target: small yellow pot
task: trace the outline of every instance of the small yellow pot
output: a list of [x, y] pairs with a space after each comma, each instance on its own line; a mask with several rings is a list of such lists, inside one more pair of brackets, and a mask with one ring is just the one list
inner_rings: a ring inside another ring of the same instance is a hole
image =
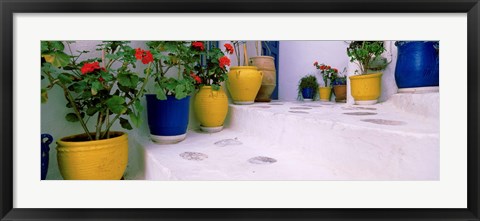
[[351, 85], [351, 93], [354, 98], [356, 104], [364, 105], [365, 104], [373, 104], [377, 103], [379, 98], [381, 94], [381, 79], [382, 73], [371, 73], [373, 74], [358, 75], [349, 77]]
[[120, 132], [110, 132], [110, 139], [90, 141], [86, 141], [86, 134], [82, 134], [65, 137], [57, 141], [57, 158], [58, 164], [62, 177], [66, 180], [120, 180], [122, 177], [126, 169], [128, 161], [128, 137], [126, 133]]
[[222, 87], [218, 91], [213, 90], [211, 86], [203, 86], [196, 95], [194, 101], [194, 109], [197, 119], [200, 121], [202, 130], [211, 132], [215, 132], [220, 131], [223, 127], [224, 122], [228, 112], [228, 98]]
[[261, 86], [263, 74], [260, 70], [259, 72], [256, 66], [236, 66], [230, 68], [228, 75], [228, 79], [226, 83], [231, 96], [235, 104], [250, 104], [254, 103], [255, 98]]
[[332, 88], [330, 87], [319, 87], [320, 102], [321, 101], [330, 101]]

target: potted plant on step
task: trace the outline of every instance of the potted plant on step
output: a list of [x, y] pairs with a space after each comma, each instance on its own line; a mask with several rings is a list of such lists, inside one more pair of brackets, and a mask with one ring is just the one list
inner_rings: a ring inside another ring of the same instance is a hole
[[333, 87], [333, 91], [335, 96], [335, 101], [345, 103], [346, 101], [346, 92], [347, 90], [346, 85], [347, 81], [346, 76], [341, 76], [337, 75], [333, 81], [332, 83]]
[[[41, 41], [41, 73], [42, 79], [48, 81], [48, 85], [42, 89], [41, 97], [43, 103], [48, 101], [48, 91], [56, 86], [61, 88], [67, 102], [66, 108], [71, 111], [64, 118], [70, 122], [78, 122], [84, 130], [83, 134], [74, 135], [61, 138], [57, 142], [57, 158], [60, 171], [63, 179], [86, 180], [118, 180], [122, 178], [128, 162], [128, 142], [127, 133], [109, 130], [115, 123], [119, 123], [123, 128], [128, 130], [132, 129], [130, 122], [137, 126], [141, 123], [140, 113], [143, 109], [138, 98], [143, 96], [145, 86], [151, 73], [151, 58], [142, 56], [142, 62], [149, 65], [145, 68], [144, 77], [131, 70], [136, 65], [135, 50], [129, 46], [128, 42], [116, 41], [108, 41], [98, 45], [97, 50], [102, 51], [102, 58], [96, 57], [84, 60], [85, 54], [90, 54], [89, 51], [83, 51], [73, 54], [70, 46], [74, 42], [46, 41]], [[94, 128], [88, 128], [87, 123], [90, 118], [96, 118]], [[64, 53], [66, 49], [70, 54]]]
[[377, 70], [371, 70], [371, 62], [379, 58], [385, 50], [382, 41], [352, 41], [347, 49], [347, 54], [350, 58], [350, 62], [355, 62], [360, 69], [354, 72], [359, 75], [350, 76], [351, 92], [356, 104], [376, 104], [381, 94], [381, 79], [382, 73]]
[[298, 100], [310, 101], [314, 100], [317, 96], [319, 85], [315, 76], [313, 75], [308, 75], [303, 77], [302, 77], [299, 82], [298, 89]]
[[227, 87], [230, 94], [232, 98], [234, 104], [253, 104], [259, 90], [261, 86], [263, 74], [257, 67], [253, 66], [248, 66], [248, 59], [246, 42], [242, 41], [232, 41], [237, 59], [237, 65], [241, 65], [240, 45], [243, 45], [243, 53], [244, 57], [242, 66], [232, 66], [228, 73]]
[[[146, 94], [147, 106], [147, 115], [151, 138], [155, 143], [162, 144], [170, 144], [177, 143], [185, 139], [189, 121], [190, 97], [194, 90], [194, 84], [195, 80], [190, 74], [193, 70], [193, 65], [201, 56], [193, 51], [204, 51], [204, 46], [203, 42], [169, 41], [151, 41], [147, 43], [153, 57], [153, 70], [152, 77], [154, 80], [154, 94]], [[144, 52], [139, 51], [136, 56], [141, 56]]]
[[[199, 90], [194, 99], [194, 108], [197, 119], [201, 122], [200, 129], [211, 133], [221, 131], [228, 112], [228, 98], [221, 85], [221, 83], [227, 80], [227, 68], [230, 64], [230, 59], [218, 48], [213, 46], [204, 50], [197, 50], [195, 54], [205, 58], [204, 62], [198, 60], [191, 75], [195, 80], [195, 85]], [[224, 45], [227, 54], [233, 54], [234, 50], [233, 46], [228, 43]]]
[[276, 86], [276, 70], [275, 66], [274, 57], [270, 56], [261, 55], [260, 51], [262, 42], [263, 42], [268, 50], [270, 50], [266, 42], [260, 41], [255, 41], [256, 51], [256, 56], [249, 58], [249, 62], [251, 66], [256, 66], [263, 74], [261, 86], [256, 96], [255, 101], [258, 102], [271, 102], [271, 96]]
[[319, 65], [318, 62], [314, 62], [314, 66], [318, 69], [319, 69], [324, 83], [324, 87], [319, 87], [320, 102], [321, 101], [330, 101], [333, 81], [338, 73], [338, 69], [332, 67], [328, 65], [322, 64]]

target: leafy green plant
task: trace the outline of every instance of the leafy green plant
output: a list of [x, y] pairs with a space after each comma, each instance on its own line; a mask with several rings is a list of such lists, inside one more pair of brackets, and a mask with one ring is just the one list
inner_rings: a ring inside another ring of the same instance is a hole
[[331, 87], [334, 81], [338, 74], [338, 69], [334, 68], [331, 67], [331, 66], [323, 64], [323, 63], [319, 65], [318, 62], [314, 62], [314, 66], [318, 69], [319, 69], [323, 79], [325, 87]]
[[[80, 51], [72, 52], [71, 45], [75, 42], [65, 41], [41, 41], [41, 78], [48, 81], [47, 86], [43, 88], [41, 93], [42, 103], [48, 102], [48, 91], [55, 86], [62, 88], [67, 103], [66, 108], [73, 110], [65, 116], [67, 121], [80, 123], [89, 140], [97, 140], [109, 138], [109, 131], [112, 125], [118, 121], [122, 127], [128, 130], [132, 129], [130, 122], [125, 116], [129, 116], [132, 123], [136, 126], [140, 125], [140, 113], [144, 110], [138, 99], [143, 96], [145, 86], [150, 76], [152, 59], [148, 55], [148, 51], [139, 58], [135, 56], [135, 50], [128, 45], [129, 42], [121, 41], [106, 41], [97, 46], [96, 50], [102, 51], [102, 58], [98, 57], [82, 60], [82, 56], [91, 52], [89, 51]], [[145, 75], [141, 76], [132, 70], [140, 58], [144, 64], [150, 64], [144, 70]], [[89, 130], [87, 123], [91, 117], [96, 117], [95, 130]]]
[[230, 44], [225, 44], [225, 53], [220, 49], [214, 46], [208, 42], [201, 42], [205, 45], [210, 45], [211, 47], [206, 48], [203, 50], [196, 50], [194, 51], [196, 55], [200, 55], [201, 58], [204, 58], [203, 62], [201, 61], [197, 61], [194, 67], [194, 71], [190, 73], [190, 76], [194, 78], [196, 87], [207, 86], [211, 86], [213, 90], [220, 90], [220, 84], [228, 79], [227, 68], [230, 64], [230, 59], [224, 53], [230, 54], [234, 54], [234, 47]]
[[355, 62], [360, 69], [361, 74], [367, 74], [369, 70], [371, 70], [370, 66], [372, 61], [377, 57], [380, 57], [385, 50], [384, 46], [382, 41], [352, 41], [347, 49], [347, 54], [350, 58], [350, 62]]
[[301, 99], [302, 97], [302, 90], [305, 88], [311, 88], [314, 92], [314, 98], [317, 96], [318, 92], [319, 85], [317, 81], [317, 78], [313, 75], [308, 75], [301, 78], [298, 85], [298, 98]]
[[[200, 59], [200, 54], [193, 52], [196, 50], [203, 50], [204, 48], [203, 44], [198, 44], [197, 42], [177, 41], [151, 41], [147, 43], [153, 57], [153, 77], [155, 82], [154, 89], [157, 99], [162, 100], [166, 100], [168, 95], [175, 96], [176, 99], [182, 99], [191, 94], [194, 90], [194, 78], [190, 74], [193, 70], [194, 66]], [[171, 77], [167, 76], [167, 72], [177, 69], [177, 77]]]

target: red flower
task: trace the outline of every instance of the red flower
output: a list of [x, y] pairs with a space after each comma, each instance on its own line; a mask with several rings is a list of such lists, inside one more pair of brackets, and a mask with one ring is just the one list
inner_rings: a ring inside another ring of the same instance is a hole
[[335, 68], [333, 69], [335, 73], [339, 72], [337, 71], [339, 70]]
[[202, 81], [200, 77], [192, 72], [191, 71], [190, 75], [199, 85]]
[[147, 64], [151, 62], [153, 62], [153, 56], [149, 50], [146, 51], [141, 49], [142, 48], [138, 48], [136, 49], [135, 50], [135, 56], [137, 60], [139, 60], [141, 59], [143, 64]]
[[99, 65], [99, 62], [95, 62], [91, 63], [86, 63], [82, 66], [81, 71], [83, 76], [84, 75], [88, 73], [94, 72], [96, 70], [101, 69]]
[[100, 77], [97, 79], [101, 82], [102, 82], [106, 81], [101, 77]]
[[230, 59], [226, 56], [222, 56], [224, 57], [219, 58], [219, 64], [220, 68], [224, 69], [226, 67], [224, 66], [229, 66], [230, 64]]
[[140, 48], [136, 48], [138, 49], [135, 49], [135, 56], [137, 60], [138, 60], [142, 59], [144, 51]]
[[144, 56], [142, 58], [142, 62], [143, 64], [147, 64], [151, 62], [153, 62], [153, 56], [149, 50], [148, 51], [144, 51]]
[[226, 50], [229, 54], [233, 54], [234, 53], [234, 49], [232, 45], [227, 43], [227, 44], [224, 45], [226, 49]]
[[204, 45], [203, 42], [198, 41], [194, 41], [193, 43], [192, 41], [192, 47], [193, 47], [201, 51], [205, 50], [204, 49]]
[[198, 84], [202, 83], [202, 81], [200, 77], [199, 76], [195, 76], [194, 80], [195, 78], [195, 80]]
[[314, 63], [314, 66], [317, 66], [318, 64], [318, 62], [316, 60]]
[[329, 66], [327, 66], [326, 69], [331, 69], [331, 67]]
[[320, 70], [325, 70], [326, 67], [323, 65], [321, 65], [320, 68]]

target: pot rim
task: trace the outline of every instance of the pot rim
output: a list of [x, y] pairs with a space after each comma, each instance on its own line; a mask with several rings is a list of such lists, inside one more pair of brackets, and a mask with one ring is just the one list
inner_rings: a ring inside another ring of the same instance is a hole
[[[111, 131], [108, 133], [113, 134], [111, 133], [116, 133], [120, 134], [119, 136], [111, 138], [99, 140], [95, 140], [89, 141], [90, 140], [80, 141], [64, 141], [67, 139], [86, 135], [86, 133], [71, 135], [64, 137], [61, 138], [56, 141], [57, 145], [57, 150], [60, 149], [72, 147], [82, 147], [88, 144], [90, 146], [95, 146], [95, 149], [100, 149], [105, 147], [101, 146], [111, 142], [119, 142], [123, 140], [128, 140], [128, 134], [124, 132], [120, 131]], [[94, 135], [96, 133], [90, 133]]]
[[350, 81], [351, 80], [354, 80], [370, 78], [377, 78], [382, 76], [384, 74], [381, 72], [375, 72], [377, 73], [372, 73], [368, 74], [360, 75], [349, 76]]
[[256, 56], [250, 57], [250, 59], [257, 58], [268, 58], [274, 60], [274, 57], [270, 56], [264, 56], [266, 55], [262, 56]]
[[234, 66], [230, 67], [230, 70], [235, 69], [252, 69], [257, 70], [259, 69], [255, 66]]

